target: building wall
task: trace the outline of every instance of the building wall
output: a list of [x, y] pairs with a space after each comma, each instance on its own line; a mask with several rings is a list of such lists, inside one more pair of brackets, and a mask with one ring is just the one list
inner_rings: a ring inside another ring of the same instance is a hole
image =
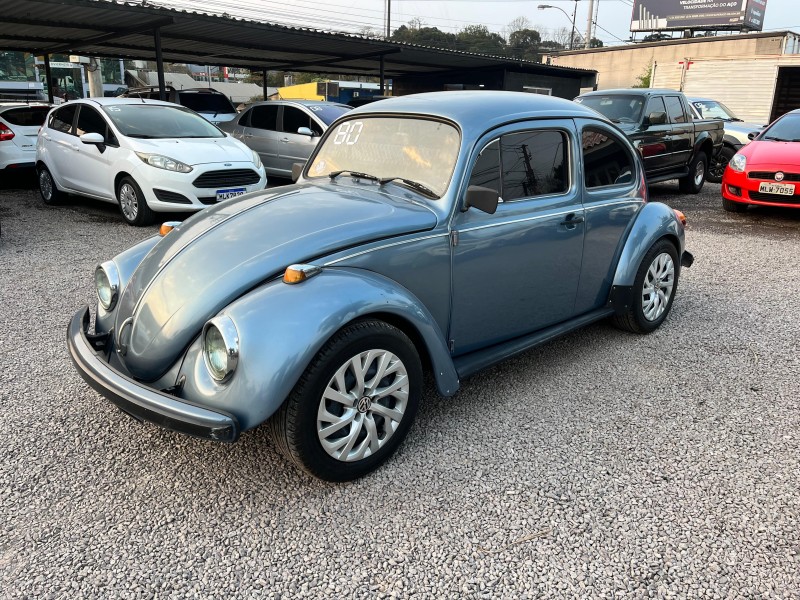
[[695, 59], [686, 71], [657, 68], [653, 81], [653, 87], [664, 87], [681, 88], [671, 84], [675, 82], [675, 71], [678, 72], [678, 83], [683, 79], [683, 90], [686, 95], [712, 98], [723, 102], [740, 118], [747, 122], [765, 124], [769, 122], [775, 97], [776, 83], [780, 67], [800, 67], [800, 55], [777, 56], [717, 58]]
[[[666, 77], [669, 71], [675, 69], [680, 70], [681, 61], [713, 58], [750, 57], [761, 55], [779, 55], [791, 51], [798, 51], [797, 35], [780, 33], [773, 35], [759, 37], [747, 36], [722, 36], [710, 39], [706, 38], [688, 41], [678, 40], [671, 42], [652, 43], [553, 55], [551, 59], [551, 64], [562, 66], [596, 70], [598, 89], [631, 88], [653, 63], [657, 63], [656, 69], [662, 71], [662, 77]], [[662, 87], [675, 87], [674, 70], [669, 84]]]

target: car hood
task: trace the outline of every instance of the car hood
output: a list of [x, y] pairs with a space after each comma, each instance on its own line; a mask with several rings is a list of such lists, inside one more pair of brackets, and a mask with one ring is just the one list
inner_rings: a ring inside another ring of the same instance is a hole
[[761, 170], [790, 169], [796, 173], [800, 167], [800, 142], [755, 141], [751, 142], [739, 151], [747, 157], [747, 171], [752, 170], [756, 167], [765, 167]]
[[131, 139], [131, 145], [133, 150], [146, 153], [161, 154], [191, 166], [203, 164], [233, 162], [253, 162], [253, 152], [243, 144], [234, 138], [226, 136], [222, 138], [178, 138], [156, 139]]
[[338, 251], [376, 240], [432, 229], [438, 218], [430, 208], [371, 189], [360, 189], [335, 183], [321, 184], [307, 183], [248, 195], [209, 208], [188, 220], [158, 243], [140, 264], [120, 297], [114, 329], [128, 349], [123, 359], [130, 372], [139, 379], [151, 382], [161, 376], [200, 332], [204, 323], [231, 302], [259, 284], [280, 275], [290, 264], [312, 261]]

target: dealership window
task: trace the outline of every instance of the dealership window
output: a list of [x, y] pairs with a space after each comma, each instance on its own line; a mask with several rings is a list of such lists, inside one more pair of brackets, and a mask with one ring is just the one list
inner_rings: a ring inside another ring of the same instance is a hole
[[552, 88], [548, 88], [531, 86], [523, 86], [523, 91], [528, 93], [532, 93], [544, 95], [552, 95]]
[[631, 184], [633, 180], [634, 164], [630, 154], [623, 143], [608, 132], [597, 128], [587, 127], [582, 131], [582, 146], [584, 169], [584, 177], [586, 188], [595, 188], [607, 186]]

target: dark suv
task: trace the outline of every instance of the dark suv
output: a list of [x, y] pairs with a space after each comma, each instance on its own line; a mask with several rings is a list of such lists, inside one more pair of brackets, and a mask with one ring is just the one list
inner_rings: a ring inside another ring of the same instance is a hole
[[[166, 100], [186, 107], [198, 113], [212, 123], [216, 124], [231, 120], [237, 115], [237, 111], [229, 99], [219, 91], [209, 88], [189, 88], [177, 90], [171, 86], [166, 86]], [[130, 88], [119, 97], [140, 97], [146, 99], [160, 99], [158, 86], [147, 86], [149, 87]]]

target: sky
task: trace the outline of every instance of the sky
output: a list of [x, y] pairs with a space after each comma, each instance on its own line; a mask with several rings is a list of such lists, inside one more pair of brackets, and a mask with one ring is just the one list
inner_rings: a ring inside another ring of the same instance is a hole
[[[588, 0], [391, 0], [391, 26], [395, 29], [415, 18], [420, 18], [425, 26], [436, 27], [443, 31], [455, 33], [468, 25], [484, 25], [492, 31], [505, 35], [508, 31], [508, 24], [517, 17], [525, 17], [544, 34], [563, 27], [570, 28], [573, 11], [576, 7], [576, 29], [583, 34], [587, 26]], [[316, 28], [331, 31], [362, 32], [365, 28], [384, 33], [386, 25], [386, 0], [147, 0], [151, 4], [163, 4], [179, 8], [205, 12], [222, 13], [283, 24]], [[619, 44], [631, 36], [629, 29], [632, 10], [632, 0], [594, 0], [598, 6], [596, 36], [607, 45]], [[800, 33], [800, 9], [798, 0], [767, 0], [764, 31], [792, 29]], [[553, 9], [538, 10], [537, 6], [542, 3], [559, 7], [564, 11]]]

